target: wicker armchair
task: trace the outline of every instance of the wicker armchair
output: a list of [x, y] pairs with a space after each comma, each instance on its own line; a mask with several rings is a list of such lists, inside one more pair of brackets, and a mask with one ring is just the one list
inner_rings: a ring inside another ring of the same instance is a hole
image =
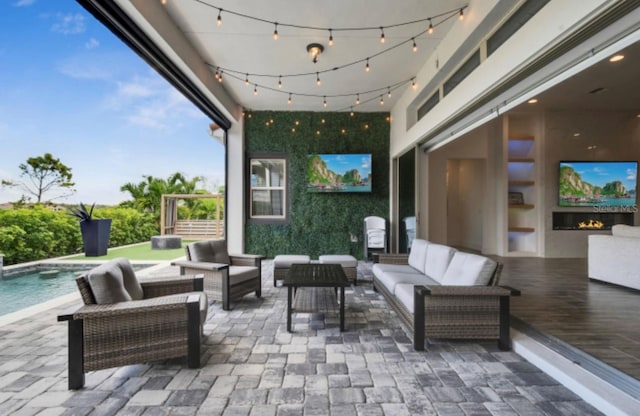
[[58, 321], [69, 321], [68, 337], [69, 389], [81, 389], [85, 382], [85, 373], [102, 369], [186, 356], [189, 368], [200, 368], [200, 347], [203, 327], [208, 307], [206, 296], [202, 291], [203, 276], [183, 276], [167, 278], [156, 278], [138, 282], [140, 299], [109, 303], [99, 303], [100, 297], [92, 288], [90, 280], [93, 275], [106, 272], [112, 276], [120, 269], [124, 268], [126, 273], [135, 276], [126, 259], [116, 259], [91, 270], [75, 280], [85, 305], [72, 307], [58, 316]]
[[265, 256], [249, 254], [228, 254], [226, 240], [205, 240], [189, 244], [185, 247], [186, 259], [172, 262], [171, 264], [180, 267], [180, 274], [204, 274], [204, 290], [210, 300], [222, 301], [223, 310], [229, 310], [231, 300], [240, 298], [254, 291], [257, 297], [261, 297], [261, 261]]

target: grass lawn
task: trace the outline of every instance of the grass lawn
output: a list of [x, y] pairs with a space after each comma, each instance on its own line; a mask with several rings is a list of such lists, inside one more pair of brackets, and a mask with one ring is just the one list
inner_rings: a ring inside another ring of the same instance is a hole
[[108, 249], [107, 255], [95, 257], [86, 257], [83, 253], [72, 257], [65, 258], [65, 260], [108, 260], [119, 257], [125, 257], [131, 260], [145, 260], [162, 261], [175, 259], [185, 255], [184, 248], [185, 245], [192, 241], [182, 241], [182, 248], [162, 250], [151, 250], [151, 242], [146, 242], [128, 246], [111, 248]]

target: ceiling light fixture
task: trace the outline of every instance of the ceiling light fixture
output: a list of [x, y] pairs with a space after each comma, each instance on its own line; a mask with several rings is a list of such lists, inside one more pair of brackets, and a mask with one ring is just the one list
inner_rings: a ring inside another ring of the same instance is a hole
[[533, 98], [529, 100], [528, 101], [529, 104], [534, 104], [538, 102], [538, 99], [537, 98]]
[[460, 9], [459, 14], [459, 20], [464, 20], [464, 13], [463, 9]]
[[624, 59], [624, 55], [620, 54], [617, 54], [613, 56], [608, 60], [611, 62], [616, 62], [620, 61]]
[[381, 33], [380, 37], [380, 41], [381, 43], [385, 43], [385, 36], [383, 27], [380, 27]]
[[224, 9], [220, 9], [218, 13], [217, 22], [217, 26], [221, 26], [222, 22], [221, 14], [223, 10]]
[[428, 35], [429, 34], [433, 34], [434, 29], [433, 26], [431, 19], [429, 19]]
[[369, 58], [367, 58], [366, 61], [365, 71], [368, 72], [370, 71]]
[[278, 34], [278, 29], [277, 31], [278, 24], [277, 22], [273, 23], [275, 24], [275, 28], [273, 34], [273, 36], [274, 40], [278, 40], [279, 35]]
[[413, 43], [412, 48], [413, 52], [417, 52], [418, 48], [417, 49], [417, 45], [415, 41], [415, 38], [412, 38]]
[[312, 58], [313, 63], [317, 63], [319, 55], [323, 52], [324, 48], [321, 44], [317, 43], [312, 43], [307, 45], [306, 49]]

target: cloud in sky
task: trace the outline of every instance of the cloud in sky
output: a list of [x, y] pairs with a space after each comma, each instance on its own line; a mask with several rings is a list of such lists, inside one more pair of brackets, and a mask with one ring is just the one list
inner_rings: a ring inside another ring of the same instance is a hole
[[100, 42], [96, 39], [92, 37], [85, 43], [85, 47], [88, 49], [92, 49], [97, 48], [100, 44]]
[[59, 13], [55, 15], [56, 22], [52, 25], [51, 30], [56, 33], [60, 33], [66, 35], [72, 35], [84, 33], [86, 30], [86, 25], [85, 18], [82, 14], [78, 13], [72, 14], [65, 14]]
[[24, 7], [33, 5], [36, 1], [37, 0], [19, 0], [13, 4], [16, 7]]

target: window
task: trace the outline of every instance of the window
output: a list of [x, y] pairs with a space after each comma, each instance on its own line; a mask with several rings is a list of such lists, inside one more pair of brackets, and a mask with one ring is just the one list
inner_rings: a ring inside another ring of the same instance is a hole
[[262, 158], [256, 157], [250, 159], [250, 182], [249, 213], [250, 219], [286, 220], [287, 216], [287, 188], [286, 184], [287, 170], [287, 160], [284, 158]]

